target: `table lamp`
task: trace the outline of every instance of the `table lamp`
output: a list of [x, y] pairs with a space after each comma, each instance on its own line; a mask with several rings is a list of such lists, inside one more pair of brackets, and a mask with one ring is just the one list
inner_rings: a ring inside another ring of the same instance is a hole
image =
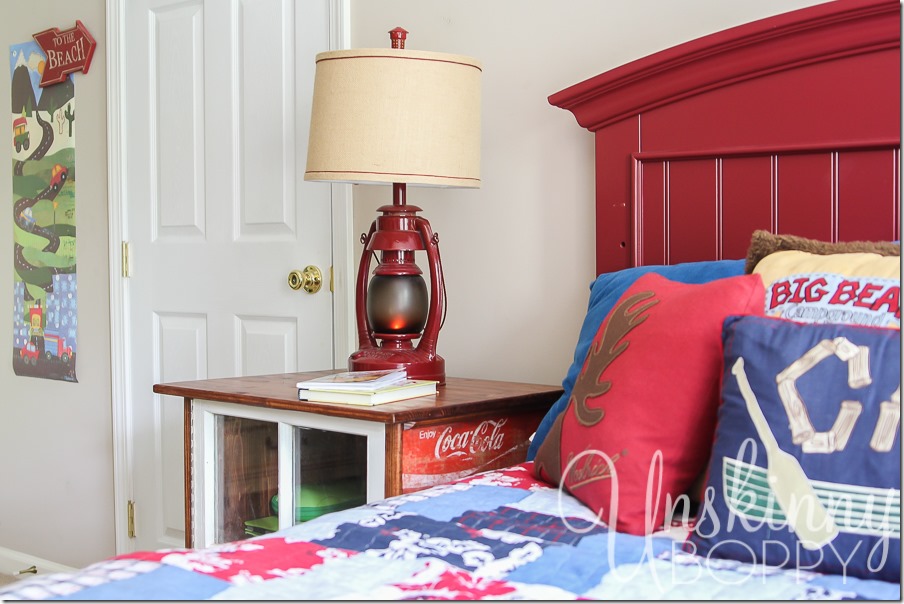
[[[392, 48], [343, 50], [317, 54], [310, 134], [305, 180], [392, 185], [392, 204], [378, 207], [379, 214], [361, 240], [364, 246], [357, 274], [355, 307], [359, 349], [348, 358], [350, 371], [405, 368], [412, 379], [430, 379], [445, 383], [445, 362], [435, 349], [445, 313], [445, 289], [437, 237], [417, 206], [407, 205], [407, 185], [477, 188], [480, 184], [480, 63], [470, 57], [404, 49], [407, 31], [397, 28], [389, 32]], [[429, 293], [414, 253], [424, 251], [430, 273]], [[379, 260], [370, 278], [371, 258]]]

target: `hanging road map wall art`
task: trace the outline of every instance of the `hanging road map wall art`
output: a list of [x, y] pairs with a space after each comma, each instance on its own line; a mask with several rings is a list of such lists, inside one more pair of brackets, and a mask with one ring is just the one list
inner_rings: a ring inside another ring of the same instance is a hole
[[45, 54], [35, 41], [10, 46], [11, 90], [12, 95], [10, 140], [12, 145], [12, 197], [10, 205], [14, 235], [13, 367], [17, 375], [76, 382], [77, 334], [77, 306], [75, 192], [75, 97], [72, 76], [67, 76], [59, 83], [41, 88], [39, 84], [47, 63]]

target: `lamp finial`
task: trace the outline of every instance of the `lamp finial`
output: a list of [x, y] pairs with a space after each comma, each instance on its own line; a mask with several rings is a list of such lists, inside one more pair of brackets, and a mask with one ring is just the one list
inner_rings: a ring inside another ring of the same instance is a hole
[[408, 31], [400, 27], [396, 27], [388, 32], [390, 35], [391, 44], [391, 48], [396, 49], [405, 49], [405, 41], [407, 37]]

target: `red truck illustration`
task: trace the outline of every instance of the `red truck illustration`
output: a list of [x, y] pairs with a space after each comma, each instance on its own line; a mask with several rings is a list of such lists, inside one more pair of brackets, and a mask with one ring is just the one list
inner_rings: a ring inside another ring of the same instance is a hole
[[56, 358], [66, 364], [70, 361], [72, 354], [72, 350], [71, 346], [67, 346], [65, 338], [59, 334], [47, 333], [45, 330], [44, 341], [44, 349], [45, 359], [50, 360]]

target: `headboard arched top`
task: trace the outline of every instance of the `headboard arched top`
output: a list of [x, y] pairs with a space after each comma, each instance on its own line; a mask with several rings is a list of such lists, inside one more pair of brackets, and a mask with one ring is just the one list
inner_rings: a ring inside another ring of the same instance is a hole
[[573, 112], [580, 125], [596, 133], [597, 271], [606, 272], [640, 264], [672, 264], [685, 261], [743, 257], [752, 231], [758, 228], [834, 241], [861, 239], [895, 239], [899, 238], [901, 101], [900, 6], [896, 0], [838, 0], [735, 27], [639, 59], [553, 94], [549, 102]]

